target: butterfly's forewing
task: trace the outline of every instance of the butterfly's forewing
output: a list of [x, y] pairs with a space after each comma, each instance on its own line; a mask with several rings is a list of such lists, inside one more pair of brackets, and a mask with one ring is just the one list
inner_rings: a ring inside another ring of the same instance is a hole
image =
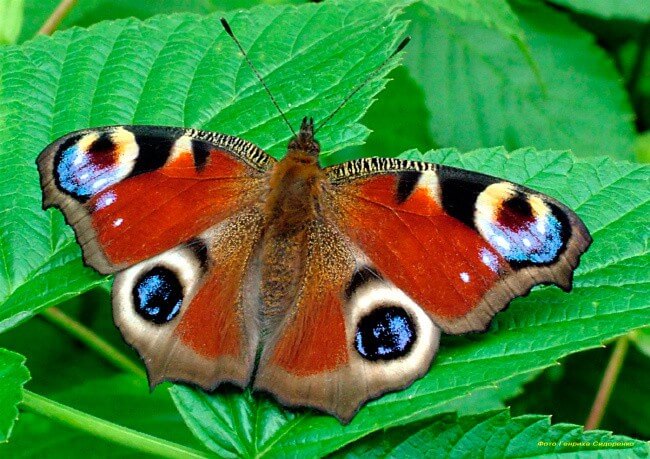
[[257, 147], [238, 138], [188, 129], [140, 126], [114, 126], [71, 133], [48, 146], [37, 159], [46, 206], [58, 206], [74, 229], [82, 249], [85, 262], [102, 273], [120, 272], [115, 279], [113, 289], [114, 318], [126, 341], [136, 348], [146, 362], [152, 384], [168, 379], [183, 380], [212, 389], [223, 380], [245, 386], [251, 375], [258, 338], [256, 319], [259, 295], [253, 290], [259, 285], [257, 249], [262, 230], [261, 202], [268, 191], [267, 170], [275, 161]]
[[536, 284], [553, 283], [567, 290], [571, 287], [572, 275], [581, 255], [592, 241], [589, 233], [575, 213], [554, 199], [518, 185], [489, 176], [444, 166], [396, 159], [371, 158], [349, 162], [326, 170], [331, 184], [329, 196], [338, 226], [368, 257], [382, 274], [403, 290], [428, 313], [435, 323], [451, 334], [484, 330], [494, 315], [516, 297], [525, 294]]
[[[270, 392], [286, 405], [314, 407], [333, 414], [343, 421], [349, 421], [363, 403], [388, 391], [404, 388], [426, 372], [438, 347], [439, 331], [421, 308], [389, 281], [379, 276], [369, 261], [325, 218], [316, 218], [308, 223], [304, 229], [288, 237], [284, 233], [265, 241], [273, 250], [266, 255], [263, 278], [275, 281], [265, 284], [265, 322], [269, 329], [255, 378], [255, 388]], [[286, 289], [292, 278], [298, 281], [292, 288]], [[274, 284], [282, 290], [274, 293]]]
[[266, 184], [264, 173], [275, 161], [252, 144], [233, 137], [189, 129], [142, 126], [116, 126], [79, 131], [69, 134], [54, 142], [41, 153], [37, 161], [44, 195], [44, 207], [58, 206], [74, 229], [82, 249], [85, 262], [102, 273], [115, 272], [175, 247], [262, 198]]

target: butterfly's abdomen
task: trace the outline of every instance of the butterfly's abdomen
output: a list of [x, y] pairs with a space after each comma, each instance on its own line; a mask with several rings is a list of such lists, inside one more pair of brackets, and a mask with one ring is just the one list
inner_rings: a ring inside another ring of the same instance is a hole
[[297, 150], [290, 150], [286, 157], [271, 170], [270, 191], [265, 204], [265, 226], [262, 253], [262, 273], [264, 313], [264, 322], [273, 321], [275, 317], [283, 316], [287, 308], [295, 299], [299, 289], [299, 280], [304, 269], [303, 263], [307, 249], [308, 229], [313, 222], [319, 218], [324, 176], [315, 158]]

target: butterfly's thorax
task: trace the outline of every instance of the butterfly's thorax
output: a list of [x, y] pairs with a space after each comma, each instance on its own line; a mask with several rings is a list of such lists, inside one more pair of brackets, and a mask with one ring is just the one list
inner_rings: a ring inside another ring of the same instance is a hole
[[298, 150], [290, 150], [282, 161], [276, 164], [271, 173], [270, 184], [270, 192], [265, 204], [265, 210], [267, 229], [273, 233], [294, 233], [301, 230], [305, 224], [314, 218], [319, 211], [322, 187], [325, 180], [323, 172], [319, 166], [316, 158]]

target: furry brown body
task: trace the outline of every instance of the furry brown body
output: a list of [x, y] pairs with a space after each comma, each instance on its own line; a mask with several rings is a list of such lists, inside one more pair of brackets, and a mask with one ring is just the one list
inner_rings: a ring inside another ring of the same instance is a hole
[[277, 329], [277, 318], [285, 317], [290, 309], [298, 302], [301, 295], [302, 283], [307, 276], [308, 258], [312, 249], [309, 240], [316, 227], [323, 225], [324, 191], [327, 181], [324, 173], [318, 162], [319, 145], [313, 140], [313, 124], [303, 124], [300, 134], [290, 145], [286, 155], [270, 172], [269, 186], [270, 190], [264, 205], [264, 235], [262, 245], [262, 273], [263, 329]]

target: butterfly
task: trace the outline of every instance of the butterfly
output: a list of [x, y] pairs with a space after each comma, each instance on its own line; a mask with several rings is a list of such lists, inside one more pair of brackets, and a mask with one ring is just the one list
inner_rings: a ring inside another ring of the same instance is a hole
[[332, 414], [345, 423], [370, 399], [408, 386], [427, 372], [438, 349], [441, 332], [456, 334], [485, 331], [494, 315], [536, 285], [551, 283], [570, 291], [573, 272], [592, 239], [578, 215], [557, 200], [516, 184], [490, 176], [436, 164], [393, 158], [363, 158], [324, 168], [319, 163], [320, 146], [314, 135], [314, 120], [305, 118], [282, 160], [276, 160], [254, 144], [237, 137], [187, 128], [152, 126], [110, 126], [72, 132], [44, 148], [37, 160], [45, 207], [58, 207], [74, 230], [86, 264], [103, 274], [115, 274], [112, 292], [114, 322], [145, 362], [151, 387], [168, 380], [190, 383], [210, 391], [225, 383], [270, 393], [286, 407], [307, 406]]

